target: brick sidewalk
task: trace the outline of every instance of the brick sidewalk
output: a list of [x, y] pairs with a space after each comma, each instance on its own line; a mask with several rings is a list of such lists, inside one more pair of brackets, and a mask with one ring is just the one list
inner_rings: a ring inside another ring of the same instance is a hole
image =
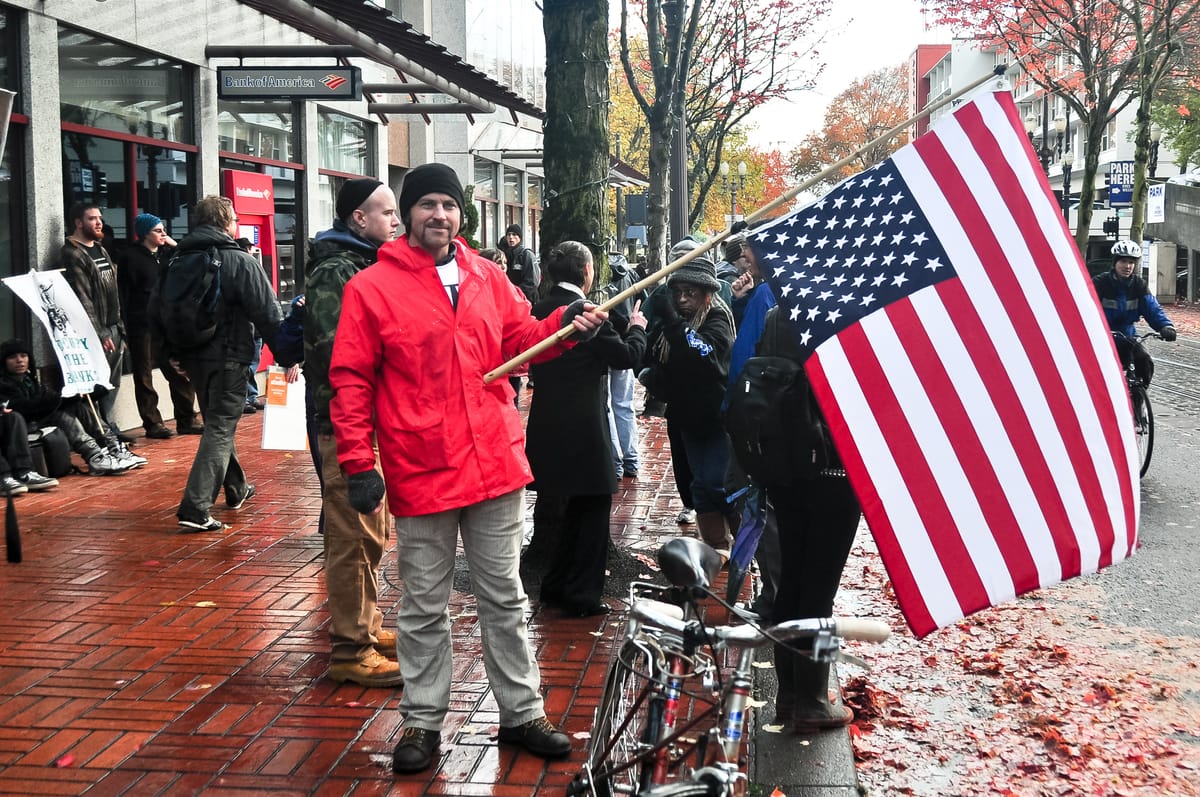
[[[451, 711], [444, 728], [441, 765], [429, 775], [397, 778], [389, 770], [398, 724], [398, 692], [337, 684], [327, 679], [327, 622], [320, 536], [316, 532], [318, 486], [307, 452], [260, 451], [261, 415], [246, 416], [238, 432], [239, 452], [259, 494], [238, 513], [214, 506], [214, 516], [233, 526], [223, 534], [178, 534], [174, 514], [196, 443], [194, 436], [138, 443], [150, 464], [141, 470], [110, 478], [67, 477], [56, 491], [17, 497], [25, 561], [0, 568], [5, 607], [0, 638], [0, 794], [176, 795], [270, 793], [274, 795], [396, 794], [403, 795], [505, 795], [560, 794], [582, 762], [585, 740], [604, 675], [617, 617], [565, 620], [534, 605], [529, 627], [542, 670], [548, 715], [575, 738], [570, 759], [551, 763], [496, 745], [497, 711], [484, 677], [474, 603], [468, 592], [455, 591], [451, 611], [456, 652]], [[664, 421], [641, 421], [644, 457], [639, 481], [624, 480], [614, 502], [613, 535], [620, 545], [651, 557], [662, 539], [679, 533], [673, 519], [680, 508], [670, 474]], [[393, 550], [386, 558], [380, 604], [390, 615], [398, 601]]]

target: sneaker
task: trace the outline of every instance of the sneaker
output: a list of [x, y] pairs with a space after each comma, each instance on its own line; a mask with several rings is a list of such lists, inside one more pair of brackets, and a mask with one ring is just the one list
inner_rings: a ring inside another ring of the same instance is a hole
[[382, 629], [375, 634], [376, 640], [373, 644], [375, 650], [390, 659], [396, 659], [398, 654], [396, 632]]
[[0, 493], [11, 496], [26, 493], [30, 490], [27, 486], [11, 476], [5, 476], [0, 481]]
[[243, 507], [247, 501], [254, 497], [256, 493], [256, 487], [252, 484], [247, 484], [245, 491], [239, 499], [230, 489], [226, 488], [225, 493], [226, 504], [229, 509], [233, 510], [237, 510]]
[[170, 431], [163, 423], [157, 423], [146, 427], [145, 436], [151, 439], [168, 439], [174, 436], [174, 432]]
[[497, 738], [500, 742], [520, 745], [530, 752], [544, 758], [555, 758], [565, 756], [571, 752], [571, 744], [569, 738], [543, 717], [514, 727], [500, 727]]
[[329, 668], [329, 676], [338, 683], [350, 682], [366, 687], [397, 687], [404, 686], [398, 663], [390, 660], [372, 649], [362, 660], [332, 663]]
[[226, 528], [224, 524], [219, 521], [214, 519], [210, 515], [206, 514], [202, 517], [197, 519], [179, 516], [178, 523], [185, 533], [190, 533], [202, 531], [221, 531]]
[[676, 516], [676, 523], [680, 525], [692, 524], [695, 523], [696, 517], [696, 513], [694, 508], [685, 508]]
[[56, 487], [60, 484], [57, 479], [44, 476], [34, 471], [30, 470], [15, 476], [15, 479], [24, 485], [29, 491], [42, 491]]
[[133, 453], [125, 443], [119, 443], [109, 449], [110, 455], [119, 462], [126, 463], [132, 468], [140, 468], [148, 463], [147, 459]]
[[106, 451], [99, 451], [88, 459], [88, 474], [93, 475], [109, 475], [126, 472], [135, 466], [131, 463], [118, 460]]
[[408, 774], [424, 771], [432, 766], [434, 754], [438, 752], [440, 744], [440, 732], [406, 726], [402, 731], [398, 742], [394, 750], [392, 768], [395, 773]]

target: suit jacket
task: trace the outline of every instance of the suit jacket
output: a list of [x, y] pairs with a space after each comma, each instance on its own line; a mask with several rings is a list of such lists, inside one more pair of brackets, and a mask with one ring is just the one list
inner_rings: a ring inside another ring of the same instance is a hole
[[[593, 339], [581, 343], [557, 359], [532, 365], [531, 378], [535, 385], [526, 434], [526, 452], [534, 477], [534, 489], [556, 496], [613, 494], [617, 487], [614, 459], [607, 415], [607, 375], [610, 369], [630, 369], [640, 362], [647, 340], [641, 328], [631, 327], [623, 338], [607, 321]], [[533, 316], [542, 318], [580, 298], [578, 294], [556, 285], [545, 297], [533, 306]]]

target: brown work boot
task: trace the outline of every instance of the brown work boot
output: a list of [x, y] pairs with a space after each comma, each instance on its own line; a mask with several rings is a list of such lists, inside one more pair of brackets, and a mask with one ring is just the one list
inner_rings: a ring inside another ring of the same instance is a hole
[[350, 682], [366, 687], [396, 687], [403, 686], [403, 681], [398, 664], [386, 658], [372, 649], [363, 659], [352, 662], [336, 662], [330, 665], [329, 676], [337, 682]]
[[387, 630], [381, 629], [375, 633], [376, 640], [373, 644], [376, 651], [393, 660], [397, 658], [397, 643], [396, 632]]

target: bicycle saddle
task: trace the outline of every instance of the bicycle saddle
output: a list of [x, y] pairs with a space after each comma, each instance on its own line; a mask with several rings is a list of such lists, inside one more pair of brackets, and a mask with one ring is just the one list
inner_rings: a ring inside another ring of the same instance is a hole
[[691, 538], [674, 538], [665, 543], [658, 551], [657, 560], [662, 572], [673, 586], [684, 588], [709, 587], [715, 578], [721, 567], [721, 558], [714, 549], [699, 540]]

